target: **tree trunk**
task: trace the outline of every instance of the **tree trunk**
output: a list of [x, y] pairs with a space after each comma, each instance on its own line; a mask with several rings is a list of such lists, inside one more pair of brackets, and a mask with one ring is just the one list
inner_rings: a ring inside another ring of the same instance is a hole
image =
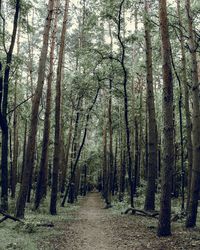
[[59, 55], [57, 71], [56, 86], [56, 97], [55, 101], [56, 105], [55, 110], [55, 127], [54, 148], [53, 169], [52, 188], [51, 195], [50, 208], [50, 212], [52, 215], [56, 215], [57, 213], [56, 207], [57, 203], [58, 181], [58, 178], [60, 162], [60, 133], [61, 129], [60, 126], [60, 122], [61, 116], [60, 118], [61, 109], [60, 105], [61, 101], [61, 88], [62, 70], [64, 57], [65, 45], [65, 41], [67, 26], [68, 12], [69, 4], [69, 0], [65, 0], [65, 6], [64, 13], [62, 30], [61, 35], [61, 41]]
[[2, 103], [0, 103], [2, 106], [0, 117], [0, 122], [2, 130], [2, 138], [1, 157], [1, 207], [4, 211], [8, 210], [8, 144], [9, 136], [7, 119], [7, 115], [9, 84], [10, 72], [10, 68], [12, 61], [13, 51], [15, 43], [17, 31], [19, 14], [20, 8], [20, 0], [17, 0], [16, 3], [15, 8], [15, 12], [13, 24], [13, 28], [10, 47], [7, 53], [6, 64], [4, 75], [3, 90], [3, 96]]
[[[127, 89], [128, 77], [127, 70], [125, 64], [125, 46], [122, 40], [121, 33], [121, 28], [122, 16], [122, 12], [124, 1], [125, 0], [121, 1], [119, 8], [118, 17], [118, 32], [117, 34], [118, 40], [120, 44], [122, 53], [121, 52], [121, 57], [120, 61], [123, 71], [123, 77], [124, 97], [124, 118], [125, 122], [126, 140], [127, 149], [128, 161], [128, 174], [129, 178], [130, 194], [130, 199], [131, 207], [134, 207], [134, 189], [133, 191], [134, 188], [132, 176], [132, 159], [131, 152], [130, 133], [129, 122], [128, 115], [129, 111], [128, 106], [128, 96]], [[136, 180], [136, 175], [135, 177], [135, 182]]]
[[48, 155], [49, 145], [50, 127], [51, 105], [51, 96], [52, 96], [51, 92], [53, 77], [53, 72], [54, 66], [53, 68], [54, 60], [55, 42], [57, 31], [58, 7], [58, 3], [56, 0], [55, 4], [55, 8], [56, 10], [54, 16], [54, 26], [51, 37], [51, 41], [50, 60], [50, 66], [49, 73], [47, 79], [47, 85], [46, 102], [46, 106], [44, 122], [43, 138], [42, 145], [42, 150], [39, 168], [39, 173], [38, 173], [36, 189], [35, 195], [34, 208], [38, 209], [42, 198], [46, 195], [47, 190], [47, 186], [48, 164]]
[[[17, 109], [14, 109], [13, 127], [13, 162], [11, 174], [11, 197], [14, 198], [15, 198], [16, 189], [17, 179], [18, 159], [18, 144], [19, 146], [18, 137], [18, 120]], [[18, 77], [18, 73], [19, 69], [17, 67], [17, 70], [14, 88], [14, 108], [17, 106], [17, 93]], [[18, 30], [17, 39], [17, 56], [19, 55], [20, 43], [20, 29]]]
[[192, 137], [191, 139], [192, 126], [190, 116], [189, 97], [189, 91], [187, 83], [187, 74], [186, 59], [184, 43], [184, 36], [182, 28], [183, 26], [181, 15], [180, 2], [180, 0], [177, 0], [177, 7], [179, 22], [180, 26], [180, 30], [179, 32], [180, 36], [181, 50], [181, 54], [182, 74], [182, 78], [184, 89], [184, 99], [186, 119], [187, 142], [186, 142], [188, 157], [188, 188], [187, 193], [188, 191], [187, 202], [187, 209], [188, 211], [190, 196], [191, 179], [192, 171]]
[[45, 74], [45, 70], [47, 55], [48, 48], [49, 36], [54, 5], [54, 0], [49, 0], [48, 7], [48, 14], [45, 23], [43, 37], [43, 43], [40, 58], [38, 72], [38, 80], [36, 89], [35, 94], [33, 100], [31, 116], [30, 127], [28, 139], [26, 152], [26, 156], [22, 180], [22, 182], [19, 193], [16, 206], [16, 217], [22, 218], [24, 217], [24, 213], [29, 184], [30, 179], [30, 175], [34, 166], [34, 161], [35, 149], [36, 139], [38, 120], [38, 115], [40, 100], [41, 99], [44, 82]]
[[172, 170], [174, 167], [174, 138], [173, 115], [173, 84], [171, 63], [170, 56], [170, 43], [168, 27], [167, 11], [166, 0], [159, 0], [159, 13], [160, 27], [162, 47], [163, 73], [163, 121], [164, 125], [163, 132], [163, 163], [161, 185], [161, 191], [160, 210], [158, 228], [157, 232], [158, 236], [166, 236], [171, 235], [171, 190]]
[[[112, 80], [113, 79], [109, 79], [109, 96], [108, 113], [108, 118], [109, 136], [109, 170], [110, 170], [108, 174], [109, 176], [109, 192], [113, 191], [112, 190], [113, 183], [114, 179], [113, 159], [113, 137], [112, 120], [112, 83], [113, 85]], [[110, 206], [111, 204], [106, 204]], [[111, 199], [110, 202], [111, 203]]]
[[[157, 130], [155, 112], [154, 95], [153, 84], [153, 80], [152, 57], [152, 52], [151, 37], [149, 24], [147, 18], [145, 18], [145, 30], [146, 52], [146, 59], [147, 77], [146, 75], [147, 83], [147, 97], [148, 119], [148, 174], [146, 194], [145, 201], [144, 209], [148, 211], [149, 210], [154, 210], [155, 208], [155, 193], [156, 187], [155, 182], [156, 182], [157, 160]], [[149, 1], [145, 0], [145, 13], [148, 17], [149, 4]]]
[[70, 148], [71, 144], [72, 132], [73, 126], [72, 128], [73, 120], [73, 109], [72, 111], [71, 118], [69, 128], [67, 143], [65, 155], [65, 164], [61, 180], [61, 193], [64, 193], [65, 188], [66, 184], [66, 179], [68, 166], [69, 158]]
[[200, 168], [199, 164], [200, 160], [200, 126], [199, 128], [200, 120], [199, 95], [198, 71], [197, 68], [197, 54], [196, 56], [197, 45], [195, 45], [192, 16], [190, 4], [190, 0], [186, 0], [185, 3], [186, 12], [188, 23], [189, 42], [189, 46], [191, 57], [191, 61], [192, 83], [192, 94], [193, 108], [192, 121], [193, 125], [192, 130], [193, 155], [192, 170], [191, 182], [190, 193], [190, 197], [187, 217], [186, 222], [186, 227], [190, 228], [195, 226], [196, 224], [197, 213], [198, 207], [198, 203], [200, 187], [199, 182], [200, 184]]

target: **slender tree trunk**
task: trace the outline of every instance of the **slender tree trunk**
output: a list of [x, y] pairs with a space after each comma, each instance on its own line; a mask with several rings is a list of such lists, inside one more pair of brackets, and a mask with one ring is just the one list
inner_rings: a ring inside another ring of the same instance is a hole
[[84, 165], [84, 183], [83, 192], [83, 196], [86, 196], [87, 192], [87, 165]]
[[26, 152], [26, 156], [22, 180], [22, 182], [19, 193], [16, 206], [16, 216], [20, 218], [24, 218], [24, 213], [26, 201], [28, 193], [29, 182], [30, 180], [30, 175], [34, 166], [34, 161], [35, 149], [36, 139], [38, 120], [38, 116], [40, 100], [41, 99], [44, 82], [45, 74], [45, 70], [47, 55], [48, 46], [51, 23], [53, 12], [54, 4], [54, 0], [49, 0], [48, 7], [48, 14], [45, 23], [43, 37], [43, 43], [40, 57], [38, 73], [38, 80], [36, 89], [35, 94], [33, 100], [31, 116], [30, 127], [28, 139]]
[[[112, 120], [112, 83], [113, 85], [112, 80], [111, 78], [109, 81], [109, 96], [108, 113], [108, 118], [109, 136], [109, 168], [110, 170], [108, 174], [110, 176], [109, 179], [109, 192], [113, 191], [112, 190], [113, 183], [114, 179], [113, 159], [113, 137]], [[106, 204], [110, 206], [112, 204]], [[111, 200], [110, 201], [111, 203]]]
[[46, 106], [44, 124], [43, 136], [42, 147], [42, 152], [39, 167], [39, 171], [37, 181], [35, 196], [35, 202], [34, 207], [36, 210], [39, 206], [42, 198], [46, 195], [47, 191], [47, 186], [48, 164], [48, 155], [49, 145], [50, 127], [51, 105], [51, 99], [52, 94], [51, 91], [53, 79], [53, 70], [55, 46], [55, 41], [57, 32], [58, 6], [58, 0], [57, 2], [56, 0], [55, 5], [56, 10], [54, 16], [54, 26], [51, 37], [51, 41], [50, 60], [50, 66], [49, 73], [47, 79], [47, 85], [46, 102]]
[[[153, 84], [153, 80], [152, 57], [152, 53], [151, 36], [150, 31], [149, 24], [147, 19], [145, 19], [145, 33], [146, 49], [146, 53], [147, 83], [147, 97], [148, 119], [148, 174], [146, 194], [145, 201], [144, 209], [147, 210], [154, 210], [155, 208], [155, 195], [156, 187], [155, 182], [156, 182], [157, 160], [157, 130], [155, 112], [154, 95]], [[148, 16], [149, 5], [149, 1], [145, 0], [145, 14]]]
[[[18, 137], [18, 120], [17, 109], [14, 110], [13, 127], [13, 164], [11, 174], [11, 197], [14, 198], [15, 198], [16, 189], [17, 179], [18, 159], [18, 144], [19, 146]], [[14, 107], [18, 106], [17, 105], [17, 93], [18, 77], [18, 72], [19, 70], [17, 69], [14, 91]], [[18, 29], [17, 40], [17, 55], [19, 55], [20, 43], [20, 29]]]
[[73, 122], [73, 109], [72, 111], [71, 118], [69, 128], [67, 143], [65, 154], [65, 165], [62, 176], [61, 183], [61, 193], [64, 193], [65, 188], [66, 184], [66, 179], [68, 166], [69, 158], [70, 148], [71, 144], [72, 134], [73, 126], [72, 128]]
[[[78, 97], [77, 110], [75, 123], [74, 134], [72, 144], [72, 152], [71, 165], [71, 169], [70, 178], [72, 178], [72, 180], [69, 184], [69, 191], [68, 202], [70, 203], [74, 203], [74, 194], [75, 188], [74, 190], [75, 178], [75, 174], [73, 175], [73, 172], [74, 164], [76, 160], [77, 155], [78, 137], [78, 132], [80, 117], [80, 108], [82, 104], [82, 96], [80, 96]], [[73, 178], [71, 177], [73, 176]]]
[[117, 169], [117, 164], [118, 166], [117, 160], [118, 156], [117, 158], [118, 154], [118, 139], [116, 139], [115, 154], [113, 164], [114, 162], [113, 172], [113, 176], [112, 189], [112, 193], [113, 197], [115, 195], [115, 191], [118, 191], [117, 174], [118, 170]]
[[184, 43], [184, 36], [182, 28], [183, 26], [181, 15], [180, 2], [180, 0], [177, 0], [177, 8], [179, 21], [180, 27], [180, 32], [179, 30], [180, 37], [181, 49], [181, 53], [182, 75], [181, 73], [184, 89], [184, 99], [186, 119], [187, 142], [186, 142], [188, 157], [188, 188], [187, 193], [188, 191], [187, 202], [187, 211], [189, 207], [190, 193], [191, 182], [192, 170], [192, 139], [191, 137], [192, 127], [190, 115], [189, 100], [189, 91], [187, 83], [187, 72], [186, 59]]
[[107, 184], [107, 123], [105, 114], [105, 110], [104, 113], [104, 118], [103, 135], [103, 161], [102, 166], [103, 164], [103, 196], [105, 199], [106, 201], [107, 197], [108, 192], [106, 182]]
[[[127, 150], [128, 160], [128, 174], [129, 178], [130, 194], [130, 202], [132, 207], [134, 207], [134, 189], [133, 191], [134, 188], [132, 176], [132, 159], [131, 152], [130, 133], [129, 122], [128, 115], [129, 111], [128, 106], [128, 96], [127, 89], [128, 77], [127, 70], [125, 64], [125, 46], [122, 40], [121, 34], [121, 30], [122, 12], [123, 5], [125, 1], [123, 1], [125, 0], [121, 1], [119, 8], [118, 17], [118, 35], [117, 33], [118, 40], [120, 44], [122, 53], [121, 52], [121, 57], [120, 61], [123, 71], [123, 77], [124, 97], [124, 117], [125, 121], [126, 139]], [[135, 177], [135, 182], [136, 180], [136, 175]]]
[[160, 27], [162, 46], [163, 73], [163, 120], [164, 124], [163, 133], [163, 164], [161, 184], [161, 190], [160, 211], [158, 227], [158, 231], [157, 232], [158, 236], [166, 236], [171, 235], [171, 190], [172, 170], [174, 167], [174, 138], [173, 115], [173, 84], [171, 63], [170, 56], [170, 43], [168, 27], [167, 8], [166, 4], [166, 0], [159, 0], [159, 11]]
[[2, 137], [1, 158], [1, 207], [4, 211], [8, 210], [8, 147], [9, 135], [7, 119], [7, 115], [9, 84], [10, 72], [14, 47], [16, 38], [20, 8], [20, 0], [17, 0], [16, 3], [15, 8], [15, 12], [13, 24], [13, 29], [12, 33], [11, 42], [8, 52], [7, 51], [6, 65], [4, 73], [3, 92], [3, 96], [2, 103], [0, 103], [2, 106], [0, 117], [0, 123], [2, 130]]
[[200, 128], [199, 126], [200, 122], [200, 118], [199, 95], [199, 84], [198, 80], [197, 59], [196, 51], [197, 49], [197, 45], [195, 45], [192, 16], [190, 4], [190, 0], [185, 0], [185, 4], [186, 12], [188, 23], [189, 43], [189, 47], [191, 56], [191, 61], [192, 83], [192, 94], [193, 108], [192, 121], [193, 125], [192, 130], [193, 155], [192, 170], [191, 182], [190, 193], [190, 197], [187, 217], [186, 222], [186, 227], [190, 228], [195, 226], [196, 224], [197, 213], [198, 207], [198, 203], [200, 187], [199, 182], [200, 184], [200, 164], [199, 166], [200, 158]]
[[69, 0], [65, 0], [65, 6], [64, 13], [62, 30], [61, 35], [61, 41], [59, 55], [57, 71], [56, 86], [56, 97], [55, 104], [56, 102], [55, 113], [55, 129], [54, 146], [54, 150], [53, 169], [52, 188], [51, 195], [50, 208], [50, 212], [52, 215], [56, 215], [57, 213], [56, 207], [57, 203], [58, 181], [58, 178], [60, 162], [60, 133], [61, 129], [60, 126], [60, 122], [61, 116], [60, 118], [61, 108], [60, 106], [61, 102], [61, 88], [62, 70], [64, 57], [65, 45], [65, 40], [67, 28], [68, 11], [69, 5]]

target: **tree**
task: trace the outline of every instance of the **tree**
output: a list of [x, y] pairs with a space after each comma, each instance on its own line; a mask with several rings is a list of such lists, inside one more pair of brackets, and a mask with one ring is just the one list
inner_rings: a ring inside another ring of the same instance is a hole
[[146, 62], [147, 78], [146, 76], [147, 84], [147, 97], [148, 119], [148, 175], [146, 195], [145, 203], [144, 208], [146, 210], [154, 210], [155, 208], [155, 197], [156, 185], [157, 160], [157, 129], [155, 113], [154, 96], [153, 84], [152, 53], [151, 37], [150, 30], [150, 25], [148, 22], [148, 17], [149, 1], [145, 0], [145, 22], [144, 20], [145, 26], [145, 31], [146, 53]]
[[161, 175], [161, 191], [160, 210], [158, 228], [157, 232], [158, 236], [167, 236], [171, 234], [171, 190], [172, 170], [174, 166], [174, 153], [173, 149], [174, 141], [173, 109], [173, 84], [171, 63], [170, 52], [170, 43], [168, 25], [167, 11], [166, 0], [159, 0], [159, 13], [160, 27], [162, 50], [162, 54], [163, 68], [162, 66], [163, 74], [163, 166]]
[[192, 171], [191, 182], [190, 193], [190, 197], [187, 217], [186, 222], [186, 227], [190, 228], [195, 226], [196, 224], [198, 204], [199, 195], [200, 187], [199, 185], [200, 181], [200, 172], [199, 174], [200, 169], [199, 165], [200, 159], [200, 126], [199, 128], [200, 120], [199, 94], [198, 69], [197, 71], [197, 57], [196, 52], [198, 45], [196, 45], [194, 36], [193, 25], [192, 15], [191, 11], [190, 0], [186, 0], [185, 3], [186, 14], [188, 23], [189, 45], [189, 48], [191, 57], [192, 89], [193, 112], [192, 115], [192, 138], [193, 154]]
[[57, 201], [58, 181], [58, 177], [60, 162], [60, 135], [61, 137], [60, 130], [60, 122], [61, 116], [60, 118], [61, 106], [60, 108], [61, 100], [61, 88], [62, 70], [64, 57], [65, 43], [66, 32], [67, 28], [68, 12], [69, 4], [69, 0], [65, 0], [65, 6], [63, 20], [63, 24], [61, 34], [61, 41], [59, 53], [58, 64], [57, 68], [56, 85], [56, 97], [55, 101], [56, 105], [55, 110], [55, 127], [54, 148], [53, 169], [52, 189], [51, 191], [50, 212], [53, 216], [57, 213], [56, 208]]
[[48, 154], [49, 146], [50, 126], [51, 104], [51, 98], [52, 94], [51, 92], [53, 77], [54, 62], [55, 42], [57, 31], [58, 8], [58, 3], [59, 2], [55, 1], [55, 8], [56, 10], [54, 16], [54, 25], [51, 37], [51, 41], [50, 60], [50, 66], [47, 81], [46, 106], [44, 124], [43, 136], [42, 151], [40, 162], [39, 170], [36, 189], [35, 196], [35, 203], [34, 205], [36, 210], [39, 207], [41, 199], [46, 195], [47, 190], [47, 184], [48, 162]]
[[[6, 49], [6, 65], [4, 73], [3, 86], [3, 97], [1, 97], [1, 101], [0, 124], [2, 131], [2, 137], [1, 158], [1, 188], [2, 186], [1, 195], [1, 208], [6, 211], [8, 208], [8, 142], [9, 138], [8, 129], [7, 114], [8, 102], [9, 82], [11, 66], [13, 54], [14, 46], [15, 44], [17, 31], [18, 23], [20, 8], [20, 0], [17, 0], [15, 6], [15, 11], [13, 23], [13, 28], [10, 46], [8, 52]], [[4, 47], [5, 49], [5, 45], [4, 43]]]
[[43, 43], [41, 51], [38, 72], [38, 78], [36, 90], [34, 96], [32, 107], [31, 118], [30, 128], [29, 133], [27, 145], [25, 161], [23, 172], [22, 181], [17, 201], [16, 208], [16, 216], [20, 218], [24, 218], [24, 213], [29, 184], [30, 178], [30, 174], [33, 172], [34, 162], [35, 149], [36, 139], [38, 120], [38, 115], [40, 100], [41, 99], [44, 82], [45, 74], [45, 70], [47, 55], [48, 46], [49, 40], [49, 36], [52, 18], [54, 6], [54, 0], [49, 0], [48, 7], [48, 12], [44, 27], [43, 38]]

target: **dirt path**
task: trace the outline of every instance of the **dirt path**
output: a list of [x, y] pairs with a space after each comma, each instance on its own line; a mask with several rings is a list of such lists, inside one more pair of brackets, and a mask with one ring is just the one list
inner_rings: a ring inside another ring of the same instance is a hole
[[[91, 193], [80, 201], [80, 208], [73, 215], [74, 219], [70, 222], [58, 224], [57, 226], [60, 231], [60, 235], [55, 236], [49, 240], [51, 246], [48, 249], [61, 250], [137, 250], [144, 250], [148, 249], [165, 250], [182, 249], [186, 250], [195, 249], [199, 249], [199, 245], [200, 241], [199, 232], [190, 232], [180, 227], [174, 232], [172, 237], [164, 238], [158, 238], [156, 235], [157, 220], [138, 216], [114, 214], [112, 210], [104, 209], [104, 204], [99, 193]], [[46, 248], [39, 248], [47, 250], [47, 246]]]
[[84, 201], [83, 205], [79, 213], [79, 222], [76, 228], [76, 233], [79, 237], [79, 240], [81, 244], [76, 246], [77, 247], [73, 249], [102, 250], [108, 250], [113, 249], [112, 243], [111, 238], [112, 240], [112, 236], [110, 235], [112, 232], [111, 228], [105, 223], [107, 222], [106, 218], [108, 215], [108, 211], [106, 211], [103, 207], [104, 205], [98, 193], [91, 193]]

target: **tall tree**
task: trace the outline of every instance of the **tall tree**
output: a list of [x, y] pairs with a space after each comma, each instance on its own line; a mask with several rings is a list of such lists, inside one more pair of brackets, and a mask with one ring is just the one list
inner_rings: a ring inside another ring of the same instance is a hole
[[[17, 109], [15, 108], [17, 105], [17, 89], [19, 74], [19, 68], [17, 68], [16, 71], [16, 77], [14, 85], [14, 102], [13, 127], [13, 162], [12, 167], [10, 171], [10, 177], [11, 193], [11, 197], [14, 198], [15, 198], [16, 189], [17, 179], [18, 158], [18, 143], [19, 145], [18, 136], [18, 120]], [[17, 56], [19, 56], [20, 48], [20, 28], [19, 26], [17, 37]]]
[[171, 234], [171, 190], [172, 170], [174, 166], [174, 136], [173, 113], [173, 86], [172, 71], [170, 53], [170, 43], [168, 25], [167, 8], [166, 4], [166, 0], [159, 0], [159, 13], [160, 27], [162, 50], [162, 55], [163, 67], [162, 65], [163, 73], [163, 134], [163, 166], [161, 175], [161, 191], [160, 210], [158, 228], [157, 232], [158, 236], [167, 236]]
[[[129, 115], [128, 96], [127, 89], [128, 79], [128, 75], [127, 70], [125, 64], [125, 47], [124, 40], [123, 42], [121, 31], [122, 33], [122, 14], [124, 3], [126, 1], [122, 0], [119, 7], [117, 25], [118, 25], [117, 30], [118, 28], [117, 37], [120, 44], [121, 50], [121, 54], [120, 63], [122, 67], [123, 73], [123, 79], [124, 99], [124, 118], [125, 122], [126, 138], [127, 151], [128, 161], [128, 174], [129, 178], [130, 194], [130, 202], [132, 207], [134, 207], [134, 193], [134, 188], [132, 174], [132, 168], [133, 166], [131, 152], [130, 132], [129, 123], [129, 118], [128, 113]], [[136, 175], [134, 180], [135, 182], [136, 180]]]
[[191, 135], [192, 127], [190, 115], [189, 97], [189, 91], [187, 79], [187, 72], [186, 57], [184, 41], [183, 24], [181, 14], [181, 9], [180, 0], [177, 0], [177, 8], [179, 23], [180, 28], [179, 31], [180, 36], [181, 54], [181, 66], [182, 70], [181, 79], [183, 83], [184, 91], [184, 99], [186, 119], [187, 136], [187, 140], [186, 144], [187, 146], [188, 160], [188, 173], [189, 171], [188, 178], [188, 189], [187, 206], [187, 210], [189, 206], [190, 194], [191, 181], [192, 169], [192, 140]]
[[145, 204], [144, 206], [145, 210], [154, 210], [155, 208], [155, 194], [156, 184], [155, 186], [157, 167], [157, 130], [155, 112], [154, 95], [153, 84], [153, 80], [152, 57], [152, 47], [151, 42], [150, 25], [148, 19], [149, 11], [149, 7], [150, 1], [146, 0], [145, 1], [145, 22], [144, 20], [145, 27], [145, 31], [146, 53], [146, 66], [147, 74], [146, 78], [147, 82], [147, 97], [148, 119], [148, 173], [147, 186]]
[[65, 45], [65, 41], [67, 28], [68, 12], [69, 4], [69, 0], [65, 0], [65, 7], [64, 12], [62, 29], [61, 33], [61, 37], [59, 54], [57, 72], [56, 81], [56, 85], [55, 114], [55, 127], [54, 148], [53, 169], [52, 187], [51, 194], [50, 209], [50, 213], [54, 216], [57, 212], [56, 208], [57, 202], [58, 182], [58, 177], [60, 161], [60, 137], [61, 135], [60, 130], [61, 132], [60, 124], [61, 116], [60, 118], [61, 108], [61, 88], [62, 70], [64, 57]]
[[192, 115], [192, 137], [193, 151], [192, 174], [191, 178], [190, 197], [187, 217], [186, 222], [186, 227], [194, 227], [196, 224], [198, 204], [199, 195], [200, 187], [199, 182], [200, 184], [200, 164], [199, 166], [200, 158], [200, 126], [199, 128], [200, 120], [199, 94], [198, 70], [197, 65], [197, 55], [196, 51], [198, 46], [195, 41], [195, 37], [193, 27], [193, 19], [191, 9], [191, 5], [190, 0], [185, 0], [185, 6], [188, 24], [189, 44], [189, 48], [191, 57], [192, 89], [193, 112]]
[[54, 25], [51, 37], [50, 61], [50, 65], [49, 72], [47, 79], [47, 85], [46, 102], [46, 106], [44, 124], [43, 137], [42, 148], [42, 152], [40, 161], [39, 170], [35, 195], [35, 210], [39, 207], [41, 199], [46, 195], [47, 184], [48, 162], [49, 139], [50, 133], [50, 125], [51, 103], [51, 98], [52, 94], [51, 92], [53, 77], [53, 72], [54, 66], [53, 68], [54, 62], [55, 42], [57, 31], [58, 7], [58, 0], [55, 0], [55, 10], [56, 10], [54, 14]]
[[1, 207], [4, 211], [8, 209], [8, 143], [9, 137], [7, 115], [8, 100], [9, 88], [10, 73], [13, 54], [14, 46], [15, 44], [17, 31], [18, 23], [20, 8], [20, 0], [17, 0], [15, 6], [15, 11], [13, 23], [13, 27], [11, 41], [10, 46], [8, 52], [6, 49], [6, 65], [4, 73], [3, 86], [3, 98], [1, 98], [1, 102], [0, 104], [1, 108], [0, 117], [0, 124], [2, 131], [2, 137], [1, 158]]
[[27, 196], [28, 192], [30, 177], [30, 173], [31, 175], [34, 165], [34, 161], [35, 151], [36, 139], [38, 120], [38, 116], [40, 100], [41, 99], [44, 82], [45, 74], [45, 68], [46, 64], [48, 47], [50, 30], [52, 18], [54, 6], [54, 0], [49, 0], [48, 7], [48, 12], [46, 20], [45, 20], [43, 36], [43, 43], [40, 56], [38, 72], [38, 78], [36, 90], [33, 99], [31, 115], [30, 123], [30, 127], [28, 139], [26, 152], [25, 163], [23, 171], [22, 181], [17, 201], [16, 208], [16, 216], [22, 218], [24, 217], [24, 213], [26, 201]]

